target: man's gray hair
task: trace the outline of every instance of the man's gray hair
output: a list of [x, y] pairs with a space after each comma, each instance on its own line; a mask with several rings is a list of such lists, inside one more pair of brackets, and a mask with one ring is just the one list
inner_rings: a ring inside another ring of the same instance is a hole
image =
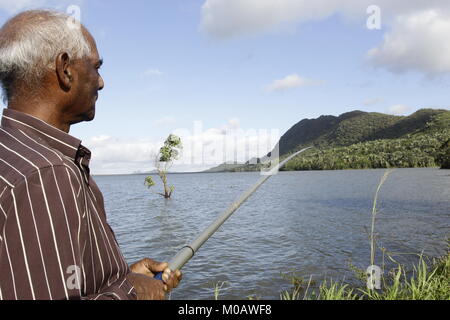
[[6, 103], [14, 93], [14, 87], [20, 83], [30, 89], [35, 88], [49, 69], [54, 71], [56, 57], [61, 53], [66, 52], [71, 59], [81, 59], [91, 54], [92, 49], [83, 33], [83, 27], [69, 15], [53, 11], [41, 10], [34, 10], [21, 13], [9, 20], [0, 30], [0, 84], [3, 90], [3, 97]]

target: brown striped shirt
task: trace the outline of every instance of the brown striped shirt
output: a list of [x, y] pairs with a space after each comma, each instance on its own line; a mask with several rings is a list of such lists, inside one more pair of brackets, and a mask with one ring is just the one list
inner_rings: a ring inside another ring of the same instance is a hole
[[10, 300], [23, 299], [51, 300], [56, 299], [136, 299], [135, 288], [125, 279], [130, 270], [120, 250], [113, 232], [107, 222], [102, 195], [89, 172], [90, 151], [81, 145], [81, 141], [38, 119], [26, 114], [6, 108], [3, 113], [0, 130], [0, 299]]

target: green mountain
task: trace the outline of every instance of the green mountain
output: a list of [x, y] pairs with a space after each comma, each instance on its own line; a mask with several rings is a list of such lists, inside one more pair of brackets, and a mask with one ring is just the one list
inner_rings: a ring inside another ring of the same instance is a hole
[[[449, 166], [450, 110], [422, 109], [409, 116], [396, 116], [379, 113], [370, 113], [359, 111], [354, 111], [337, 116], [322, 116], [316, 119], [305, 119], [296, 124], [282, 136], [279, 142], [279, 147], [281, 158], [305, 147], [314, 146], [315, 148], [293, 160], [287, 165], [285, 170], [319, 170], [377, 168], [400, 167], [419, 167], [440, 166], [444, 167]], [[249, 164], [225, 171], [240, 171], [259, 170], [260, 166]]]
[[332, 116], [323, 116], [317, 119], [310, 120], [306, 119], [301, 121], [294, 126], [283, 135], [280, 140], [280, 155], [285, 155], [290, 153], [303, 147], [313, 145], [317, 147], [338, 146], [348, 146], [356, 143], [381, 139], [394, 139], [410, 134], [426, 131], [428, 123], [433, 121], [436, 116], [450, 112], [445, 110], [423, 109], [407, 117], [390, 115], [378, 113], [370, 113], [359, 111], [355, 111], [343, 114], [338, 117]]

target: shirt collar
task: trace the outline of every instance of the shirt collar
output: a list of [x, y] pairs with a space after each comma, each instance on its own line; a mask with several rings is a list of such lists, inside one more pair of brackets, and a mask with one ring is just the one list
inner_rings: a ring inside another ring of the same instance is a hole
[[2, 127], [20, 130], [24, 131], [26, 133], [36, 137], [41, 141], [42, 141], [50, 147], [59, 151], [66, 156], [74, 160], [82, 157], [87, 166], [90, 159], [90, 151], [82, 145], [80, 140], [64, 132], [33, 116], [11, 109], [3, 109], [3, 116], [1, 122]]

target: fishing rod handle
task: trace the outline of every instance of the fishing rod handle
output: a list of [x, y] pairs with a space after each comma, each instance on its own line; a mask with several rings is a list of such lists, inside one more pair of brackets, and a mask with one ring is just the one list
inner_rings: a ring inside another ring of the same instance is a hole
[[[181, 270], [181, 269], [194, 255], [196, 251], [196, 248], [188, 245], [188, 246], [183, 247], [177, 254], [169, 263], [168, 267], [173, 273], [177, 270]], [[163, 273], [162, 271], [154, 276], [154, 280], [155, 279], [163, 281], [162, 277]]]
[[154, 279], [158, 280], [163, 281], [162, 277], [163, 273], [164, 272], [160, 272], [154, 276]]

